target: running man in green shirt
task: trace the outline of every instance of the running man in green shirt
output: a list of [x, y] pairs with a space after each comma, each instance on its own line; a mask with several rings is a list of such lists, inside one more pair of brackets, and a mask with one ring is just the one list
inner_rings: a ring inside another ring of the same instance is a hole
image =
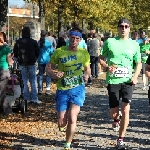
[[[126, 147], [123, 141], [127, 127], [129, 123], [129, 119], [130, 103], [132, 99], [133, 89], [133, 85], [137, 83], [137, 79], [139, 74], [140, 74], [141, 68], [141, 56], [139, 44], [135, 41], [129, 38], [130, 26], [130, 22], [126, 19], [124, 18], [119, 20], [117, 28], [118, 28], [118, 37], [112, 38], [108, 38], [105, 42], [101, 51], [101, 55], [99, 56], [100, 64], [104, 67], [106, 67], [107, 73], [106, 78], [106, 82], [108, 85], [109, 104], [110, 108], [110, 114], [111, 116], [114, 120], [113, 126], [116, 130], [119, 126], [119, 135], [117, 141], [117, 148], [120, 149], [126, 149]], [[119, 112], [119, 91], [121, 91], [122, 103], [121, 110], [122, 116], [120, 121]], [[136, 63], [135, 73], [133, 75], [133, 59]], [[104, 60], [105, 57], [109, 58], [108, 59], [107, 64]]]
[[147, 38], [144, 42], [143, 40], [143, 43], [140, 44], [141, 60], [142, 62], [142, 75], [143, 85], [142, 90], [146, 90], [147, 89], [146, 86], [146, 77], [145, 72], [146, 62], [150, 53], [150, 43], [148, 43]]

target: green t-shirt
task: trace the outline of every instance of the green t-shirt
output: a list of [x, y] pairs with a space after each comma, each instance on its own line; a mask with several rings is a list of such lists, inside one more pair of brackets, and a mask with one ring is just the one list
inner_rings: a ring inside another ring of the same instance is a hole
[[11, 54], [11, 52], [10, 48], [6, 45], [2, 46], [0, 46], [0, 69], [7, 70], [8, 69], [7, 56], [10, 52]]
[[90, 57], [87, 51], [83, 49], [79, 48], [78, 49], [76, 52], [69, 51], [66, 46], [64, 46], [62, 47], [57, 49], [52, 56], [50, 62], [53, 64], [58, 64], [58, 70], [64, 72], [65, 74], [63, 78], [59, 79], [58, 78], [57, 85], [57, 89], [61, 90], [65, 90], [73, 88], [79, 85], [83, 84], [83, 79], [82, 75], [83, 75], [82, 71], [82, 67], [88, 66], [90, 63]]
[[117, 84], [126, 82], [130, 82], [131, 78], [132, 78], [133, 64], [133, 60], [136, 62], [140, 62], [141, 60], [141, 56], [139, 44], [135, 41], [131, 39], [126, 40], [122, 40], [118, 38], [120, 37], [116, 37], [114, 38], [110, 38], [105, 41], [103, 47], [101, 51], [101, 55], [108, 58], [108, 64], [109, 66], [116, 65], [117, 69], [114, 74], [110, 74], [109, 71], [106, 76], [106, 83], [109, 84]]
[[149, 50], [150, 50], [150, 44], [148, 43], [144, 45], [143, 43], [140, 47], [141, 57], [141, 61], [144, 63], [146, 63], [146, 61], [148, 58], [148, 54], [144, 53]]

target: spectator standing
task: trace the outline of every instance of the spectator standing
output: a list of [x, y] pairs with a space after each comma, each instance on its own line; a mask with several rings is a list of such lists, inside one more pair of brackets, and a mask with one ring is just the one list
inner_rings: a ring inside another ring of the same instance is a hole
[[54, 49], [56, 49], [57, 44], [55, 38], [53, 36], [53, 32], [51, 31], [48, 32], [47, 40], [50, 42], [52, 43], [50, 44], [52, 44]]
[[[21, 70], [22, 78], [24, 86], [24, 91], [23, 89], [24, 96], [24, 100], [25, 98], [28, 102], [32, 101], [31, 102], [39, 104], [42, 102], [38, 100], [37, 83], [36, 71], [37, 69], [36, 62], [39, 55], [39, 49], [37, 41], [36, 41], [30, 37], [30, 28], [28, 27], [24, 27], [22, 30], [22, 38], [19, 38], [16, 42], [14, 46], [13, 53], [14, 51], [14, 57], [16, 57], [18, 61], [20, 70]], [[31, 93], [30, 93], [28, 85], [28, 81], [30, 82], [31, 88]]]
[[59, 35], [61, 36], [58, 38], [57, 48], [59, 48], [63, 46], [66, 46], [66, 38], [65, 40], [66, 36], [64, 31], [62, 31], [62, 33], [61, 31]]
[[89, 47], [90, 61], [91, 65], [90, 63], [91, 71], [92, 78], [98, 78], [99, 69], [98, 68], [98, 57], [100, 53], [100, 42], [97, 37], [98, 37], [98, 34], [97, 33], [93, 33], [93, 39], [91, 39], [89, 43]]
[[[45, 68], [48, 63], [49, 62], [52, 55], [54, 51], [54, 49], [51, 43], [46, 37], [46, 32], [47, 31], [43, 30], [41, 32], [41, 37], [38, 43], [40, 50], [39, 56], [38, 59], [38, 70], [39, 68], [38, 77], [38, 94], [41, 94], [43, 90], [43, 75], [45, 72]], [[51, 80], [50, 76], [46, 74], [46, 93], [44, 93], [49, 95], [50, 93], [50, 88]]]

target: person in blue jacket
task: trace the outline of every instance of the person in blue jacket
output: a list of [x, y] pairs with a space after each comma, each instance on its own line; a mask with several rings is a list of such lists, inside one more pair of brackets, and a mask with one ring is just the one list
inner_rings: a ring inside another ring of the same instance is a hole
[[[42, 94], [43, 88], [43, 76], [45, 72], [45, 68], [46, 66], [49, 62], [52, 55], [54, 51], [54, 49], [51, 42], [50, 41], [46, 39], [46, 34], [47, 34], [45, 30], [41, 30], [41, 37], [38, 43], [40, 49], [40, 53], [38, 59], [38, 68], [39, 70], [37, 79], [38, 85], [38, 93], [39, 95]], [[46, 93], [44, 93], [49, 95], [50, 93], [50, 88], [51, 80], [50, 75], [49, 77], [46, 73]]]

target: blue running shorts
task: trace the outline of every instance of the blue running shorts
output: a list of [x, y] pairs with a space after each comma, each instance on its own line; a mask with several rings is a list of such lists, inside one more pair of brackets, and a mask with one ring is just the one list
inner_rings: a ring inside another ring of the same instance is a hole
[[59, 112], [64, 111], [69, 109], [70, 102], [71, 103], [72, 103], [79, 106], [83, 106], [83, 105], [85, 98], [85, 85], [83, 84], [81, 85], [80, 85], [74, 88], [66, 90], [58, 90], [57, 89], [55, 98], [56, 102], [56, 108], [57, 112]]

